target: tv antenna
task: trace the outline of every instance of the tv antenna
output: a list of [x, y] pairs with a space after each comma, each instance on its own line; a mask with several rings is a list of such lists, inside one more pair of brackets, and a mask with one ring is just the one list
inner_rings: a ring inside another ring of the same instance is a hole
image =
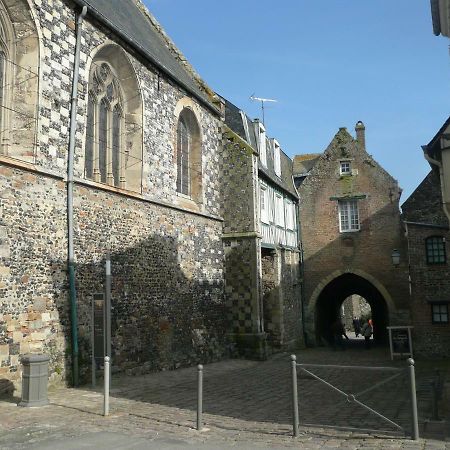
[[264, 125], [265, 123], [265, 112], [264, 114], [265, 109], [264, 104], [267, 102], [277, 102], [277, 100], [273, 99], [263, 98], [255, 97], [253, 93], [250, 97], [250, 100], [255, 101], [260, 101], [261, 103], [262, 117], [262, 121]]

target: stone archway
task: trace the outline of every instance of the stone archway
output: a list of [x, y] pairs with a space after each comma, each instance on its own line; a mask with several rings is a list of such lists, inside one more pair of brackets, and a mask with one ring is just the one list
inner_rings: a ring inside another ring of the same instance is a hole
[[330, 339], [330, 330], [331, 324], [337, 319], [342, 304], [347, 297], [354, 294], [364, 297], [371, 307], [374, 326], [374, 339], [378, 342], [385, 342], [387, 337], [386, 328], [389, 324], [389, 319], [395, 311], [395, 307], [389, 294], [382, 284], [369, 275], [362, 272], [340, 272], [338, 271], [325, 278], [315, 289], [310, 299], [307, 312], [308, 320], [307, 330], [310, 337], [314, 339], [317, 344]]

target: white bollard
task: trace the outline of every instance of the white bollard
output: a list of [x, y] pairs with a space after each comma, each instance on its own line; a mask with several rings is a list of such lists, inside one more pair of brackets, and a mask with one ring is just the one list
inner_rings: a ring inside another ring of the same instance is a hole
[[110, 379], [110, 359], [107, 355], [104, 359], [104, 412], [103, 416], [108, 416], [109, 414], [109, 401]]

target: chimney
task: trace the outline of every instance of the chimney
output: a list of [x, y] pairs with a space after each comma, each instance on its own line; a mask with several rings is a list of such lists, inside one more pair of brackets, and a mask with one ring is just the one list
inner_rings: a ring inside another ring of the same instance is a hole
[[360, 146], [364, 151], [366, 150], [365, 137], [365, 127], [362, 121], [358, 121], [356, 124], [355, 128], [356, 134], [356, 139]]

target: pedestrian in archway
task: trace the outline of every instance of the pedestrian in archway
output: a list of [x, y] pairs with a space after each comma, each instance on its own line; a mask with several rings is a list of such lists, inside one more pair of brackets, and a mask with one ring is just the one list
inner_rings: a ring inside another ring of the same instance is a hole
[[364, 337], [365, 341], [365, 348], [370, 350], [371, 344], [370, 340], [373, 333], [372, 323], [371, 325], [372, 320], [368, 319], [364, 324], [361, 329], [361, 333]]
[[341, 350], [345, 350], [344, 342], [343, 338], [344, 336], [347, 340], [349, 339], [347, 335], [343, 324], [340, 318], [338, 318], [331, 326], [331, 330], [333, 338], [333, 349], [340, 348]]
[[361, 333], [361, 324], [359, 319], [355, 316], [352, 321], [355, 334], [356, 339]]

